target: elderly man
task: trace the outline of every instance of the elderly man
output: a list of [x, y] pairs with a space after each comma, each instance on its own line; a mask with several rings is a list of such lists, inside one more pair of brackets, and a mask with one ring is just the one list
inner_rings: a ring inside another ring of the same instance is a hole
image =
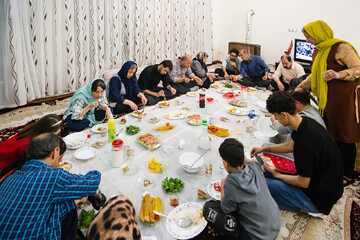
[[272, 78], [271, 85], [275, 90], [285, 91], [289, 89], [289, 88], [293, 89], [301, 83], [304, 78], [305, 73], [303, 67], [299, 64], [292, 61], [291, 57], [287, 55], [283, 55], [281, 58], [281, 62], [277, 68]]
[[[254, 86], [263, 87], [268, 87], [270, 83], [270, 81], [268, 78], [268, 74], [270, 70], [263, 60], [259, 56], [253, 55], [255, 56], [250, 56], [249, 52], [245, 49], [242, 49], [239, 55], [242, 60], [240, 73], [238, 77], [240, 79], [239, 83], [243, 85], [249, 87], [256, 87]], [[231, 79], [235, 76], [230, 76]]]
[[241, 63], [241, 59], [239, 56], [239, 50], [235, 49], [231, 49], [229, 54], [224, 57], [221, 68], [219, 68], [215, 69], [215, 73], [219, 74], [220, 77], [224, 77], [225, 79], [229, 79], [230, 77], [230, 75], [235, 75], [239, 74], [240, 70]]
[[[145, 95], [148, 100], [146, 105], [153, 105], [164, 99], [170, 99], [175, 97], [176, 91], [170, 84], [170, 79], [169, 72], [173, 70], [173, 63], [169, 60], [164, 60], [159, 64], [151, 65], [146, 67], [141, 73], [138, 82], [139, 87], [144, 91]], [[161, 80], [163, 87], [158, 86]]]
[[190, 66], [192, 62], [192, 57], [188, 54], [187, 54], [183, 56], [173, 60], [172, 62], [173, 64], [173, 69], [169, 74], [171, 79], [173, 83], [172, 86], [177, 90], [175, 91], [179, 94], [185, 94], [190, 91], [195, 91], [200, 87], [198, 86], [202, 86], [202, 80], [193, 73], [190, 67]]
[[22, 168], [11, 175], [6, 179], [0, 187], [0, 200], [1, 204], [0, 213], [0, 239], [75, 239], [77, 227], [77, 214], [74, 200], [79, 199], [93, 194], [98, 188], [100, 183], [101, 175], [98, 171], [92, 171], [84, 175], [71, 174], [60, 168], [56, 168], [59, 162], [59, 143], [60, 137], [52, 133], [45, 133], [31, 139], [26, 150], [26, 157], [30, 160], [25, 163]]

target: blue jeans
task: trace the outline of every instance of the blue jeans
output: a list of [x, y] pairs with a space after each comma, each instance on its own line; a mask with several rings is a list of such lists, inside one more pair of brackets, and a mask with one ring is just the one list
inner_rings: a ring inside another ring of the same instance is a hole
[[267, 185], [273, 198], [277, 203], [280, 209], [284, 210], [288, 210], [296, 212], [300, 212], [302, 210], [313, 213], [321, 213], [312, 202], [299, 187], [292, 186], [280, 180], [272, 178], [266, 178]]

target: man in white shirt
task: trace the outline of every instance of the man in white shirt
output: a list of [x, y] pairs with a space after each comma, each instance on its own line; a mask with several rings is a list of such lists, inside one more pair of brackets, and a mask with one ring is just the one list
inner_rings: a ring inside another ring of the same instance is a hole
[[[278, 67], [272, 77], [271, 84], [272, 87], [276, 90], [285, 91], [283, 90], [288, 90], [289, 88], [293, 89], [302, 82], [303, 78], [301, 77], [306, 74], [305, 73], [303, 67], [299, 64], [292, 61], [291, 57], [287, 55], [284, 55], [281, 57], [281, 61]], [[282, 76], [282, 79], [279, 78]]]
[[238, 75], [240, 71], [241, 61], [242, 61], [240, 57], [239, 56], [239, 50], [235, 49], [231, 49], [229, 54], [224, 57], [221, 68], [219, 68], [215, 69], [215, 73], [219, 74], [220, 77], [224, 77], [225, 79], [229, 79], [230, 77], [230, 75]]

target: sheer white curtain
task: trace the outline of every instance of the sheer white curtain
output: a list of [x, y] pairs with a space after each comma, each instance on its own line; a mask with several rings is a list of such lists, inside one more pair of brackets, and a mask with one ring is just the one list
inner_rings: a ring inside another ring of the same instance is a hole
[[0, 6], [0, 108], [20, 106], [33, 99], [75, 91], [95, 77], [100, 77], [103, 70], [111, 68], [120, 68], [123, 62], [130, 60], [134, 60], [141, 66], [158, 63], [165, 59], [172, 59], [185, 53], [194, 55], [201, 50], [207, 51], [212, 56], [212, 32], [211, 1], [205, 0], [25, 0], [2, 0]]

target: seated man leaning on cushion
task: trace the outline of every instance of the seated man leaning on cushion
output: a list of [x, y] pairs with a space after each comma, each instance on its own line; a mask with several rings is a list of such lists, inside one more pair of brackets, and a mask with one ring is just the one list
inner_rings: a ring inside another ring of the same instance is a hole
[[[170, 84], [171, 80], [170, 79], [169, 72], [172, 71], [173, 67], [172, 61], [168, 60], [164, 60], [159, 64], [151, 65], [146, 67], [141, 73], [139, 77], [138, 83], [139, 87], [143, 90], [147, 99], [147, 105], [153, 105], [164, 99], [170, 99], [175, 97], [176, 91]], [[163, 87], [158, 86], [161, 80]]]
[[304, 74], [306, 77], [303, 67], [299, 64], [295, 62], [293, 62], [291, 57], [287, 55], [283, 55], [281, 58], [281, 61], [275, 72], [272, 77], [271, 86], [276, 90], [285, 91], [289, 89], [289, 88], [293, 89], [302, 82], [303, 79], [305, 79]]
[[[270, 81], [268, 78], [268, 73], [271, 71], [265, 63], [264, 60], [257, 56], [256, 55], [250, 56], [249, 52], [245, 49], [242, 49], [239, 55], [242, 60], [240, 73], [238, 77], [240, 79], [239, 83], [242, 85], [249, 87], [268, 87], [270, 83]], [[232, 78], [235, 76], [229, 76]]]
[[192, 62], [192, 57], [188, 54], [187, 54], [183, 56], [173, 60], [172, 62], [173, 64], [173, 69], [169, 74], [172, 81], [172, 86], [177, 90], [175, 91], [179, 94], [185, 94], [190, 91], [194, 91], [198, 89], [202, 84], [202, 80], [193, 73], [190, 67], [190, 66]]
[[235, 49], [231, 49], [229, 54], [224, 57], [221, 68], [219, 68], [215, 69], [215, 73], [219, 74], [220, 77], [224, 77], [225, 79], [229, 79], [230, 77], [230, 75], [238, 75], [240, 71], [241, 63], [242, 60], [241, 59], [239, 56], [239, 50]]
[[292, 140], [284, 143], [268, 146], [260, 147], [256, 147], [251, 150], [251, 158], [264, 151], [276, 153], [288, 153], [293, 152], [296, 171], [296, 175], [287, 175], [275, 170], [267, 164], [263, 164], [265, 168], [272, 176], [265, 178], [271, 194], [277, 203], [280, 209], [308, 213], [311, 215], [323, 216], [329, 214], [333, 206], [341, 197], [343, 193], [343, 167], [341, 155], [336, 143], [325, 128], [313, 119], [306, 117], [302, 117], [296, 112], [295, 101], [288, 92], [274, 92], [267, 100], [267, 108], [269, 112], [273, 114], [280, 123], [285, 126], [290, 126], [294, 129], [291, 135]]
[[79, 199], [94, 194], [100, 185], [101, 175], [98, 171], [93, 171], [89, 172], [85, 175], [80, 175], [72, 174], [60, 168], [56, 168], [59, 162], [60, 151], [59, 146], [60, 137], [52, 133], [45, 133], [32, 138], [27, 146], [26, 153], [27, 158], [32, 159], [24, 163], [22, 168], [11, 175], [6, 179], [0, 187], [0, 201], [3, 205], [0, 209], [0, 239], [75, 239], [77, 230], [77, 212], [74, 200]]

